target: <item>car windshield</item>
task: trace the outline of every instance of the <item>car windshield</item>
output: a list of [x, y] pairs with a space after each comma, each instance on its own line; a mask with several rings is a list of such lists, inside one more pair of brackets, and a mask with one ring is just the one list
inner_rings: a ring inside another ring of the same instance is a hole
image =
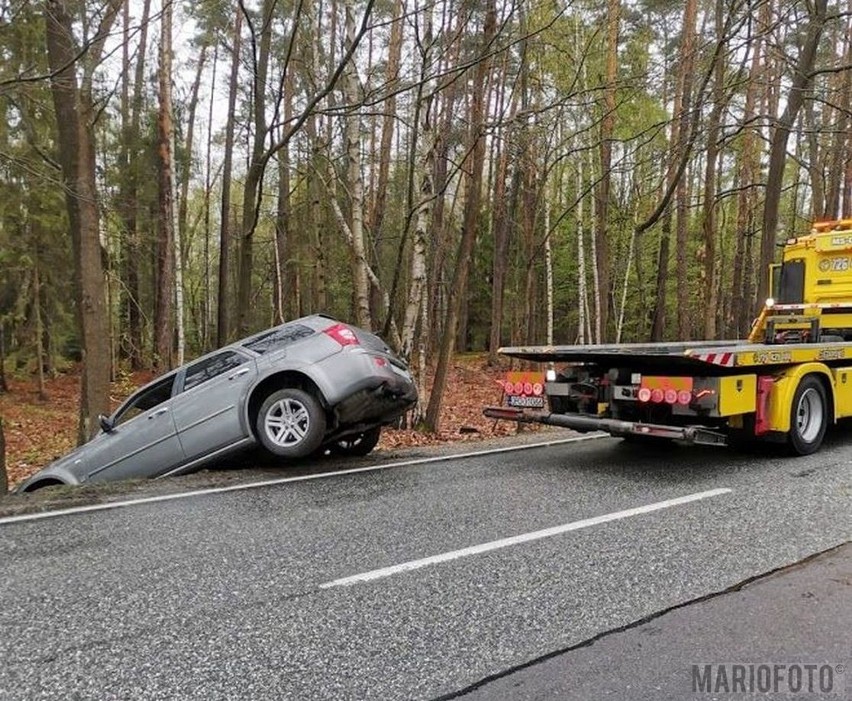
[[253, 338], [243, 344], [247, 348], [261, 355], [269, 351], [279, 349], [303, 338], [313, 335], [314, 331], [310, 328], [301, 324], [293, 324], [285, 326], [279, 327], [261, 335]]

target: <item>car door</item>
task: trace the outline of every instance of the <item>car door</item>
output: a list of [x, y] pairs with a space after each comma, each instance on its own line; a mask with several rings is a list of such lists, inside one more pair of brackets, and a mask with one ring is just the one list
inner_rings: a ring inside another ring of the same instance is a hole
[[100, 437], [104, 459], [88, 473], [88, 480], [96, 481], [151, 477], [172, 469], [186, 459], [179, 441], [172, 412], [172, 393], [176, 375], [171, 374], [146, 386], [129, 398], [110, 419], [112, 428]]
[[188, 366], [179, 382], [182, 386], [182, 391], [174, 400], [174, 416], [180, 442], [188, 460], [194, 460], [246, 438], [249, 433], [242, 420], [241, 413], [242, 401], [257, 374], [256, 364], [248, 354], [232, 349], [227, 349], [201, 359]]

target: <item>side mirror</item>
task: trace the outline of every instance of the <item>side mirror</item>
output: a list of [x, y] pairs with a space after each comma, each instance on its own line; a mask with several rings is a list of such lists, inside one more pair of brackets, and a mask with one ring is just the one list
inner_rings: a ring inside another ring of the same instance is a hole
[[110, 418], [105, 415], [101, 414], [98, 417], [99, 424], [101, 428], [104, 432], [109, 433], [113, 431], [114, 427], [113, 423]]

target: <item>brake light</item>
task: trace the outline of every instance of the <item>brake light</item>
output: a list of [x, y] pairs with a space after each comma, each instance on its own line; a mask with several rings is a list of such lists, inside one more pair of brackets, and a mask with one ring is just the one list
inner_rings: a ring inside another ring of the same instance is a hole
[[692, 399], [692, 395], [690, 391], [683, 390], [678, 393], [678, 403], [684, 405], [689, 405]]
[[641, 388], [638, 393], [638, 400], [641, 402], [647, 402], [651, 400], [651, 390], [647, 388]]
[[671, 404], [676, 404], [678, 397], [678, 392], [675, 390], [670, 388], [665, 391], [665, 399], [666, 403]]
[[344, 324], [341, 323], [324, 330], [324, 333], [328, 335], [340, 345], [345, 347], [351, 345], [361, 345], [355, 333], [351, 328]]
[[661, 403], [664, 399], [664, 394], [663, 390], [659, 388], [652, 389], [651, 398], [652, 402], [657, 403]]
[[542, 396], [544, 393], [544, 386], [541, 382], [521, 381], [513, 382], [509, 380], [501, 380], [496, 381], [507, 395], [528, 396]]

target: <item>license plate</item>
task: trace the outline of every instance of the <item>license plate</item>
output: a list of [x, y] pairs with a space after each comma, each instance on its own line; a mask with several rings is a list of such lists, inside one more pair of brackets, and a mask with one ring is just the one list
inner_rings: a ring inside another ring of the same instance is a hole
[[510, 395], [507, 398], [508, 402], [508, 406], [519, 408], [535, 408], [539, 409], [544, 408], [544, 396], [532, 396]]

